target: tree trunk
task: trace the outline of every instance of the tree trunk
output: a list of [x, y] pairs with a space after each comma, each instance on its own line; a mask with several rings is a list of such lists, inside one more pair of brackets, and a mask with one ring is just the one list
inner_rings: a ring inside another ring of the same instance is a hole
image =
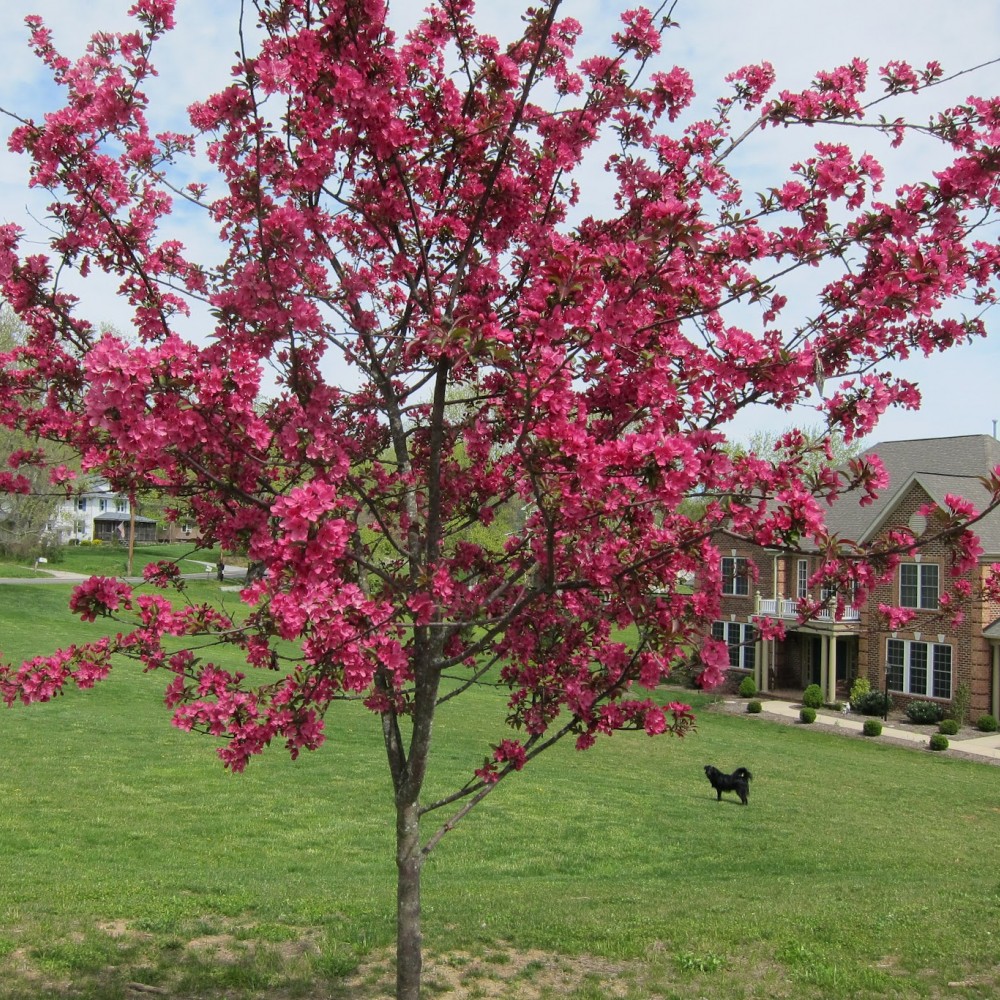
[[397, 802], [397, 943], [396, 1000], [419, 1000], [422, 962], [422, 949], [420, 895], [420, 882], [422, 863], [417, 802]]

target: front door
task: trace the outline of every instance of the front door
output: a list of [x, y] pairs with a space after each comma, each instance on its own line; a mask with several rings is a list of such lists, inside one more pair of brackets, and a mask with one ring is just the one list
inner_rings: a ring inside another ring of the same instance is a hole
[[[836, 677], [838, 690], [848, 692], [851, 680], [857, 675], [857, 639], [854, 635], [836, 638]], [[808, 637], [805, 647], [805, 661], [803, 675], [804, 681], [803, 686], [810, 684], [821, 684], [823, 645], [827, 640], [824, 636], [813, 635]]]

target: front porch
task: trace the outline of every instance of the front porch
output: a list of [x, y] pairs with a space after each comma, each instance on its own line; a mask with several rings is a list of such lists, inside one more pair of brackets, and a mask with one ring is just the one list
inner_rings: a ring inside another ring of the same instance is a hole
[[800, 622], [800, 601], [781, 597], [763, 598], [757, 594], [755, 619], [779, 619], [786, 623], [786, 637], [782, 640], [756, 638], [754, 663], [754, 678], [759, 691], [772, 694], [776, 688], [793, 689], [797, 681], [800, 691], [813, 682], [821, 686], [826, 703], [847, 700], [853, 679], [857, 675], [859, 612], [854, 608], [844, 608], [838, 618], [833, 608], [824, 608], [804, 622]]
[[[813, 683], [820, 685], [827, 703], [846, 700], [856, 672], [857, 654], [857, 636], [830, 632], [819, 635], [799, 632], [798, 639], [799, 651], [804, 653], [790, 662], [787, 649], [788, 641], [758, 639], [755, 646], [755, 661], [754, 678], [759, 692], [782, 696], [799, 697], [804, 688]], [[795, 689], [792, 675], [798, 673], [799, 687]]]

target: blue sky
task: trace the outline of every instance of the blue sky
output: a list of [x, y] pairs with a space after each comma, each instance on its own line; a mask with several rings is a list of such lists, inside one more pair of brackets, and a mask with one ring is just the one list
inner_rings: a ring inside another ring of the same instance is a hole
[[[904, 59], [918, 66], [936, 58], [949, 73], [1000, 57], [1000, 4], [995, 0], [968, 0], [947, 7], [936, 0], [843, 0], [835, 5], [806, 3], [801, 0], [679, 0], [674, 13], [682, 28], [668, 33], [662, 63], [687, 67], [706, 109], [724, 91], [723, 76], [740, 66], [766, 59], [775, 64], [780, 88], [805, 86], [815, 70], [841, 64], [856, 56], [868, 59], [873, 73], [888, 59]], [[998, 335], [946, 354], [898, 364], [898, 372], [920, 384], [925, 402], [919, 413], [887, 413], [872, 440], [990, 432], [1000, 413], [997, 375], [1000, 370], [1000, 312], [986, 320]], [[42, 69], [26, 47], [22, 18], [29, 13], [40, 13], [54, 30], [57, 45], [70, 55], [79, 53], [92, 30], [123, 27], [129, 0], [5, 0], [5, 29], [0, 35], [0, 107], [38, 116], [51, 104], [53, 92]], [[177, 0], [178, 29], [160, 51], [161, 81], [152, 96], [160, 110], [180, 117], [190, 102], [225, 83], [235, 48], [239, 3]], [[769, 184], [816, 139], [816, 134], [772, 132], [746, 150], [741, 167], [744, 176]], [[26, 194], [24, 163], [0, 149], [0, 219], [35, 227], [30, 218], [42, 218], [45, 201]], [[583, 47], [597, 49], [614, 29], [624, 4], [602, 0], [565, 0], [563, 10], [584, 24]], [[957, 103], [970, 93], [1000, 94], [1000, 65], [993, 65], [937, 91], [932, 104]], [[480, 3], [482, 27], [504, 38], [519, 29], [519, 3]], [[899, 180], [926, 176], [936, 165], [928, 150], [904, 147], [905, 156], [890, 164], [890, 177]], [[113, 302], [109, 287], [98, 285], [83, 293], [92, 319], [120, 324], [126, 311]], [[797, 420], [814, 423], [807, 411], [797, 416], [760, 410], [736, 427], [737, 437], [759, 429], [778, 430]], [[603, 170], [582, 177], [585, 209], [597, 212], [609, 193]], [[394, 20], [401, 28], [413, 23], [423, 4], [409, 0], [392, 4]], [[211, 235], [190, 228], [181, 237], [195, 247]], [[915, 107], [917, 118], [926, 118], [931, 104]]]

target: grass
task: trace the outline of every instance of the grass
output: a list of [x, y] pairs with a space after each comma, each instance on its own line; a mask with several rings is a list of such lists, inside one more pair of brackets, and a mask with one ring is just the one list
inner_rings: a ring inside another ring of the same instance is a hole
[[[424, 869], [424, 924], [429, 996], [444, 995], [457, 980], [471, 998], [502, 977], [514, 996], [605, 997], [613, 984], [625, 998], [986, 998], [998, 990], [996, 926], [1000, 907], [1000, 846], [995, 769], [976, 764], [744, 717], [701, 712], [698, 733], [683, 742], [620, 733], [584, 755], [560, 746], [498, 789], [444, 840]], [[374, 719], [356, 705], [339, 705], [328, 718], [331, 742], [294, 763], [277, 747], [239, 777], [221, 771], [208, 739], [173, 731], [159, 702], [162, 679], [125, 666], [95, 691], [74, 693], [46, 706], [0, 711], [5, 878], [0, 879], [0, 998], [125, 998], [134, 980], [190, 998], [382, 997], [379, 962], [393, 941], [392, 802]], [[503, 698], [483, 689], [442, 708], [428, 799], [461, 783], [495, 737]], [[64, 616], [66, 587], [5, 587], [2, 640], [7, 654], [36, 652], [31, 643], [82, 638]], [[755, 776], [748, 808], [729, 795], [719, 804], [701, 771], [706, 762], [749, 766]], [[34, 631], [10, 632], [10, 609], [33, 601]]]
[[33, 568], [33, 560], [29, 560], [32, 564], [27, 566], [18, 563], [0, 560], [0, 578], [8, 578], [13, 579], [42, 577], [48, 575], [41, 571], [37, 571]]
[[[127, 571], [128, 549], [120, 544], [63, 546], [36, 570], [33, 556], [20, 561], [9, 558], [0, 561], [0, 578], [34, 578], [47, 576], [47, 569], [89, 575], [123, 576]], [[136, 545], [133, 554], [133, 574], [139, 576], [148, 563], [171, 559], [177, 559], [183, 573], [198, 572], [207, 563], [214, 566], [219, 556], [219, 549], [196, 549], [191, 544]], [[227, 562], [234, 558], [227, 556]]]
[[[53, 559], [48, 568], [75, 573], [114, 576], [125, 575], [128, 557], [127, 546], [103, 544], [94, 545], [63, 546], [59, 551], [58, 557]], [[182, 572], [197, 572], [203, 563], [214, 564], [218, 558], [218, 548], [208, 550], [196, 549], [193, 545], [176, 543], [168, 545], [137, 545], [133, 552], [133, 573], [139, 576], [147, 563], [170, 559], [178, 559]]]

